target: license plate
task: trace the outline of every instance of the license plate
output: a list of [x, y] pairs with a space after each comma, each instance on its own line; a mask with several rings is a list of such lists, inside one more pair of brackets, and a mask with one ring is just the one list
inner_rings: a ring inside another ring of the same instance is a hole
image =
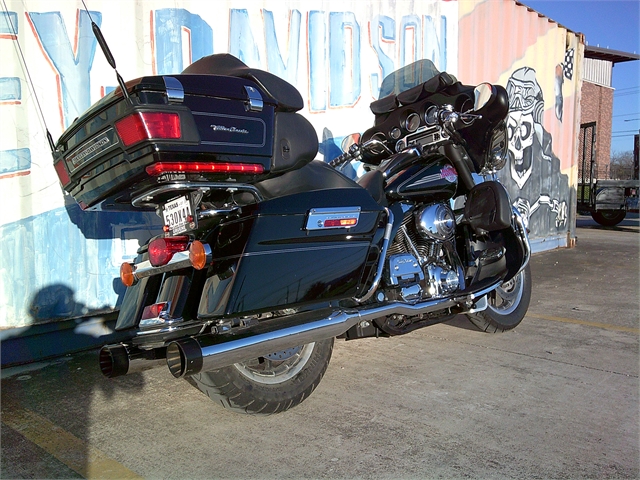
[[181, 196], [168, 201], [163, 208], [163, 215], [164, 223], [169, 229], [169, 234], [179, 234], [196, 227], [192, 213], [191, 203], [188, 196]]

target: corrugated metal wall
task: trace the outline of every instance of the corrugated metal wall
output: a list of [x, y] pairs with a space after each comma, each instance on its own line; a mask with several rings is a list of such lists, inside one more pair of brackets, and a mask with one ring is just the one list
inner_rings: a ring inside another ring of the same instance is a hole
[[590, 58], [584, 58], [584, 69], [583, 80], [588, 81], [603, 86], [608, 87], [612, 87], [612, 78], [613, 62]]
[[[117, 3], [104, 0], [88, 0], [91, 16], [101, 27], [117, 62], [120, 73], [127, 79], [147, 74], [176, 73], [205, 54], [231, 52], [251, 66], [274, 72], [296, 85], [306, 99], [304, 113], [316, 128], [321, 145], [319, 157], [332, 158], [340, 152], [338, 145], [346, 134], [367, 129], [373, 119], [367, 105], [376, 98], [382, 77], [417, 58], [428, 58], [466, 83], [495, 82], [507, 86], [514, 100], [510, 117], [511, 162], [503, 176], [517, 205], [527, 214], [537, 250], [565, 245], [571, 222], [571, 188], [575, 189], [575, 145], [582, 46], [575, 35], [511, 0], [470, 1], [416, 0], [410, 2], [322, 0], [228, 0], [212, 2], [181, 0], [143, 0]], [[51, 163], [43, 126], [44, 120], [55, 138], [83, 111], [117, 84], [92, 35], [89, 18], [80, 1], [7, 0], [7, 11], [0, 12], [0, 112], [4, 129], [0, 130], [0, 190], [2, 194], [0, 278], [0, 328], [16, 327], [113, 309], [122, 293], [117, 279], [119, 263], [133, 256], [138, 245], [151, 235], [155, 218], [144, 214], [82, 213], [61, 191]], [[24, 54], [25, 64], [18, 53], [18, 44]], [[26, 64], [34, 85], [27, 79]]]

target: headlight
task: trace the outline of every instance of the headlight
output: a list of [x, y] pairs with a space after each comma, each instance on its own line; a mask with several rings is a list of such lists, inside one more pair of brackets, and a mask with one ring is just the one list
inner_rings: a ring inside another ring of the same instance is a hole
[[493, 131], [489, 145], [489, 149], [487, 151], [485, 163], [485, 169], [490, 170], [497, 171], [501, 169], [505, 166], [508, 154], [508, 139], [506, 126], [506, 122], [501, 122]]

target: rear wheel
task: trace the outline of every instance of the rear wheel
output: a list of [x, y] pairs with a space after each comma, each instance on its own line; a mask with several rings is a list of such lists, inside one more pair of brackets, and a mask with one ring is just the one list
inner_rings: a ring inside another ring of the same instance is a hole
[[515, 328], [523, 319], [528, 309], [531, 295], [531, 274], [529, 264], [521, 272], [512, 279], [504, 283], [499, 287], [488, 295], [488, 306], [486, 310], [471, 314], [467, 314], [470, 321], [481, 330], [490, 333], [494, 333], [503, 332]]
[[224, 407], [236, 412], [242, 413], [266, 415], [285, 411], [299, 404], [310, 395], [319, 383], [327, 368], [331, 357], [334, 339], [331, 338], [285, 350], [252, 360], [209, 372], [203, 372], [192, 377], [199, 389]]
[[614, 226], [618, 224], [623, 221], [626, 216], [626, 210], [601, 210], [590, 213], [594, 221], [603, 226]]

